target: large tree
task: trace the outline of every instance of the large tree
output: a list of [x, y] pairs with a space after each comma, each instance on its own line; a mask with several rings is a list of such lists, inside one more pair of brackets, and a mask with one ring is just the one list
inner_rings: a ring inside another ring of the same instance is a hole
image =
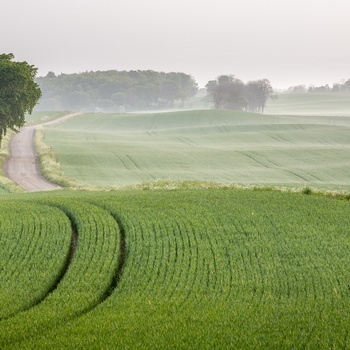
[[0, 57], [0, 142], [8, 129], [16, 131], [25, 123], [25, 113], [31, 113], [41, 96], [41, 90], [34, 80], [38, 69], [26, 62], [19, 62], [13, 61], [15, 55], [11, 54], [1, 54]]

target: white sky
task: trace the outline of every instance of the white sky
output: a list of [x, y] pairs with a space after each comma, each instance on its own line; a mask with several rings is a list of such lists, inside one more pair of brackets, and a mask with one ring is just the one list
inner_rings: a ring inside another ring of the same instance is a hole
[[244, 81], [268, 78], [275, 88], [285, 88], [297, 84], [316, 85], [330, 84], [350, 78], [350, 0], [342, 0], [150, 0], [8, 0], [1, 4], [0, 21], [0, 53], [13, 53], [18, 61], [26, 61], [39, 68], [39, 75], [46, 75], [49, 70], [58, 74], [111, 69], [122, 70], [150, 69], [160, 71], [179, 71], [193, 75], [201, 87], [221, 74], [233, 74]]

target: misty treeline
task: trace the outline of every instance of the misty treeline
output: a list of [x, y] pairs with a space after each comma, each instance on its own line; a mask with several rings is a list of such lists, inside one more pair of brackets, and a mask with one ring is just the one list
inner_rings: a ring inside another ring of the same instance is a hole
[[302, 85], [292, 86], [287, 89], [287, 92], [293, 93], [297, 93], [318, 92], [350, 92], [350, 79], [348, 79], [348, 80], [342, 83], [334, 83], [331, 88], [328, 84], [321, 86], [311, 86], [307, 87], [306, 85]]
[[277, 97], [274, 92], [269, 80], [265, 79], [253, 81], [246, 83], [232, 75], [221, 75], [215, 80], [209, 81], [206, 86], [208, 97], [214, 104], [216, 109], [225, 109], [242, 110], [252, 112], [264, 112], [266, 101], [270, 98], [272, 99]]
[[125, 71], [110, 70], [110, 71], [85, 72], [81, 73], [56, 75], [51, 71], [44, 77], [40, 77], [36, 79], [42, 91], [42, 97], [37, 108], [40, 110], [65, 110], [104, 111], [108, 112], [137, 110], [144, 109], [152, 109], [173, 107], [175, 100], [183, 106], [186, 100], [195, 95], [198, 90], [198, 85], [192, 76], [184, 73], [177, 73], [173, 72], [167, 73], [149, 70]]

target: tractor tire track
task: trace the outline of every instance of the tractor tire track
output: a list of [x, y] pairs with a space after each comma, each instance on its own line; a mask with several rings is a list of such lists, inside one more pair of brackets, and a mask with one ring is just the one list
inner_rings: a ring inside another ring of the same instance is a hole
[[67, 216], [70, 222], [71, 226], [71, 243], [70, 247], [65, 264], [59, 273], [57, 277], [51, 286], [41, 298], [37, 300], [32, 304], [25, 308], [20, 310], [17, 312], [7, 317], [1, 318], [0, 317], [0, 321], [3, 321], [15, 316], [20, 313], [27, 311], [39, 305], [46, 299], [48, 295], [55, 291], [67, 272], [74, 257], [77, 245], [78, 240], [78, 236], [77, 231], [74, 224], [71, 219]]
[[[64, 267], [60, 275], [48, 293], [40, 300], [29, 308], [25, 310], [15, 314], [13, 319], [3, 319], [1, 325], [8, 328], [14, 327], [12, 321], [19, 317], [30, 316], [30, 312], [41, 306], [47, 298], [55, 293], [61, 287], [61, 291], [54, 297], [58, 303], [53, 305], [59, 305], [55, 315], [54, 313], [51, 317], [50, 312], [46, 320], [41, 320], [33, 326], [29, 325], [27, 329], [18, 328], [16, 332], [11, 333], [7, 339], [0, 340], [0, 347], [7, 345], [16, 345], [26, 339], [35, 339], [39, 334], [61, 326], [65, 322], [82, 317], [96, 308], [108, 300], [117, 288], [122, 276], [126, 258], [125, 228], [119, 217], [101, 206], [94, 206], [104, 211], [114, 224], [118, 227], [120, 235], [117, 249], [119, 256], [116, 266], [111, 266], [113, 272], [110, 281], [97, 299], [88, 304], [83, 303], [74, 310], [64, 308], [63, 300], [67, 295], [62, 296], [62, 283], [70, 269], [71, 263], [77, 258], [77, 265], [85, 254], [80, 254], [79, 257], [75, 257], [80, 233], [76, 219], [76, 212], [66, 208], [66, 207], [54, 202], [48, 204], [62, 210], [68, 218], [71, 224], [72, 230], [72, 237], [70, 250]], [[75, 265], [75, 272], [82, 272], [81, 266], [77, 269]], [[76, 287], [81, 284], [80, 278], [77, 282]], [[80, 293], [78, 288], [77, 292]]]

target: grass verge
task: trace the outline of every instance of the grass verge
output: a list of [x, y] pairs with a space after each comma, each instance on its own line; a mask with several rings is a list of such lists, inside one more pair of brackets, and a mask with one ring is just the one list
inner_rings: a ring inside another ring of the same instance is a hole
[[43, 128], [39, 126], [36, 128], [35, 135], [35, 147], [37, 154], [38, 152], [39, 160], [40, 170], [43, 176], [49, 181], [57, 184], [66, 188], [75, 189], [80, 186], [76, 182], [66, 177], [61, 169], [60, 164], [54, 152], [51, 147], [47, 146], [44, 141], [45, 137]]
[[0, 146], [0, 193], [19, 192], [23, 192], [23, 189], [4, 175], [4, 167], [6, 158], [9, 156], [9, 145], [11, 140], [14, 133], [13, 131], [9, 131], [2, 140]]
[[173, 190], [196, 189], [242, 189], [260, 191], [270, 191], [290, 193], [299, 193], [305, 195], [311, 195], [324, 196], [330, 198], [335, 198], [343, 200], [350, 200], [350, 193], [346, 191], [330, 190], [311, 187], [292, 187], [272, 186], [252, 184], [245, 185], [235, 184], [225, 184], [213, 182], [187, 180], [183, 181], [163, 180], [156, 180], [158, 181], [144, 182], [139, 184], [121, 187], [122, 189], [141, 190]]

